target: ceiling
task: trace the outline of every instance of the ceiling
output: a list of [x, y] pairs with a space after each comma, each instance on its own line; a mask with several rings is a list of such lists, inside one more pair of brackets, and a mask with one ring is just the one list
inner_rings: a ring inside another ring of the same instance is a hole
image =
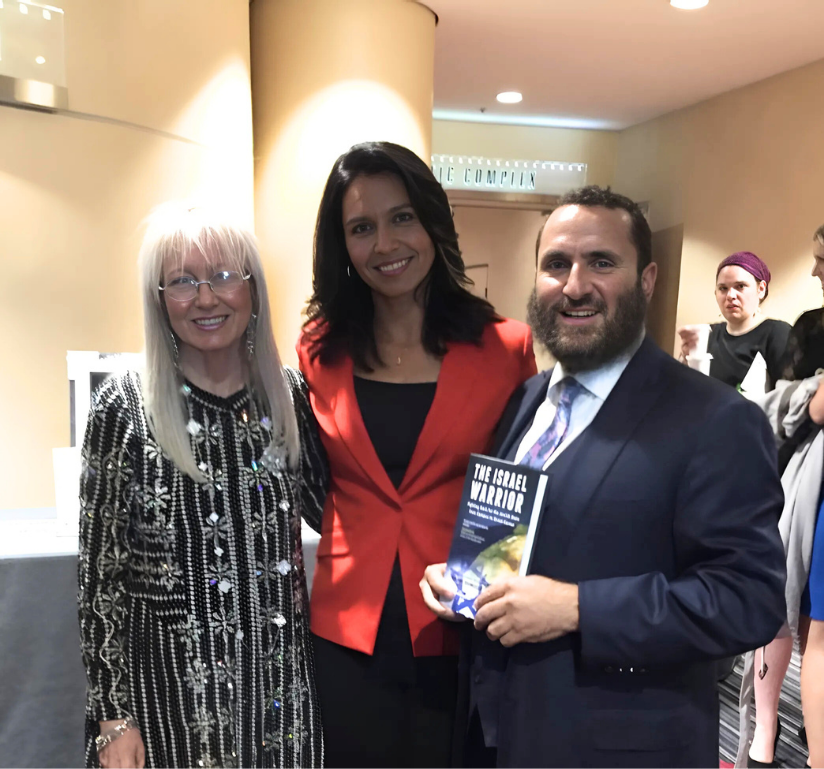
[[[672, 8], [667, 0], [426, 0], [440, 18], [436, 34], [435, 81], [435, 116], [498, 122], [523, 122], [528, 124], [620, 129], [767, 77], [824, 58], [824, 0], [710, 0], [708, 7], [691, 12]], [[525, 99], [518, 105], [498, 105], [494, 96], [503, 90], [521, 90]]]

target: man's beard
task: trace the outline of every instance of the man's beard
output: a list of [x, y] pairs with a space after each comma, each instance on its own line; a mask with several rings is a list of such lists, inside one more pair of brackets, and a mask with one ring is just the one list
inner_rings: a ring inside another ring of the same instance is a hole
[[[542, 306], [534, 289], [530, 294], [527, 319], [535, 337], [569, 373], [593, 370], [618, 357], [632, 346], [639, 338], [643, 330], [648, 303], [639, 279], [633, 288], [619, 296], [614, 313], [607, 316], [605, 303], [590, 296], [577, 300], [563, 299], [551, 306]], [[600, 313], [603, 320], [600, 328], [578, 328], [561, 324], [558, 313], [573, 311], [583, 308], [592, 309]]]

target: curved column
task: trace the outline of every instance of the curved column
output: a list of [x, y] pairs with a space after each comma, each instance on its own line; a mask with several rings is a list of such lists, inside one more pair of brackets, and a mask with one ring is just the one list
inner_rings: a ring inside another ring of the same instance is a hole
[[295, 363], [294, 346], [300, 330], [303, 309], [311, 291], [312, 247], [315, 218], [323, 187], [334, 160], [352, 144], [370, 140], [389, 140], [409, 147], [429, 163], [433, 93], [435, 16], [426, 6], [407, 0], [254, 0], [251, 7], [251, 49], [255, 159], [255, 213], [256, 229], [267, 266], [276, 336], [284, 361]]

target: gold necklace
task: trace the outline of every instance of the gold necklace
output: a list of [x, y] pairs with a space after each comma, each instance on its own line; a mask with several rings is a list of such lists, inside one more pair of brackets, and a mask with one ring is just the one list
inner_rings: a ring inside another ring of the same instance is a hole
[[[405, 354], [405, 351], [412, 350], [417, 344], [413, 344], [411, 345], [400, 345], [401, 352]], [[402, 355], [398, 354], [396, 357], [396, 361], [395, 365], [399, 367], [402, 363]], [[383, 345], [391, 347], [396, 345], [396, 343], [391, 343], [382, 342]]]

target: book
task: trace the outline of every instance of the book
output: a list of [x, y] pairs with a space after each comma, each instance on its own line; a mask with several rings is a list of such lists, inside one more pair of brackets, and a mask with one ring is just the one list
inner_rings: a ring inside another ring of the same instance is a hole
[[440, 599], [443, 605], [468, 618], [475, 617], [474, 601], [482, 590], [496, 580], [507, 576], [526, 575], [529, 569], [534, 541], [540, 519], [549, 476], [533, 468], [478, 454], [471, 454], [446, 569], [446, 575], [455, 585], [454, 599]]

